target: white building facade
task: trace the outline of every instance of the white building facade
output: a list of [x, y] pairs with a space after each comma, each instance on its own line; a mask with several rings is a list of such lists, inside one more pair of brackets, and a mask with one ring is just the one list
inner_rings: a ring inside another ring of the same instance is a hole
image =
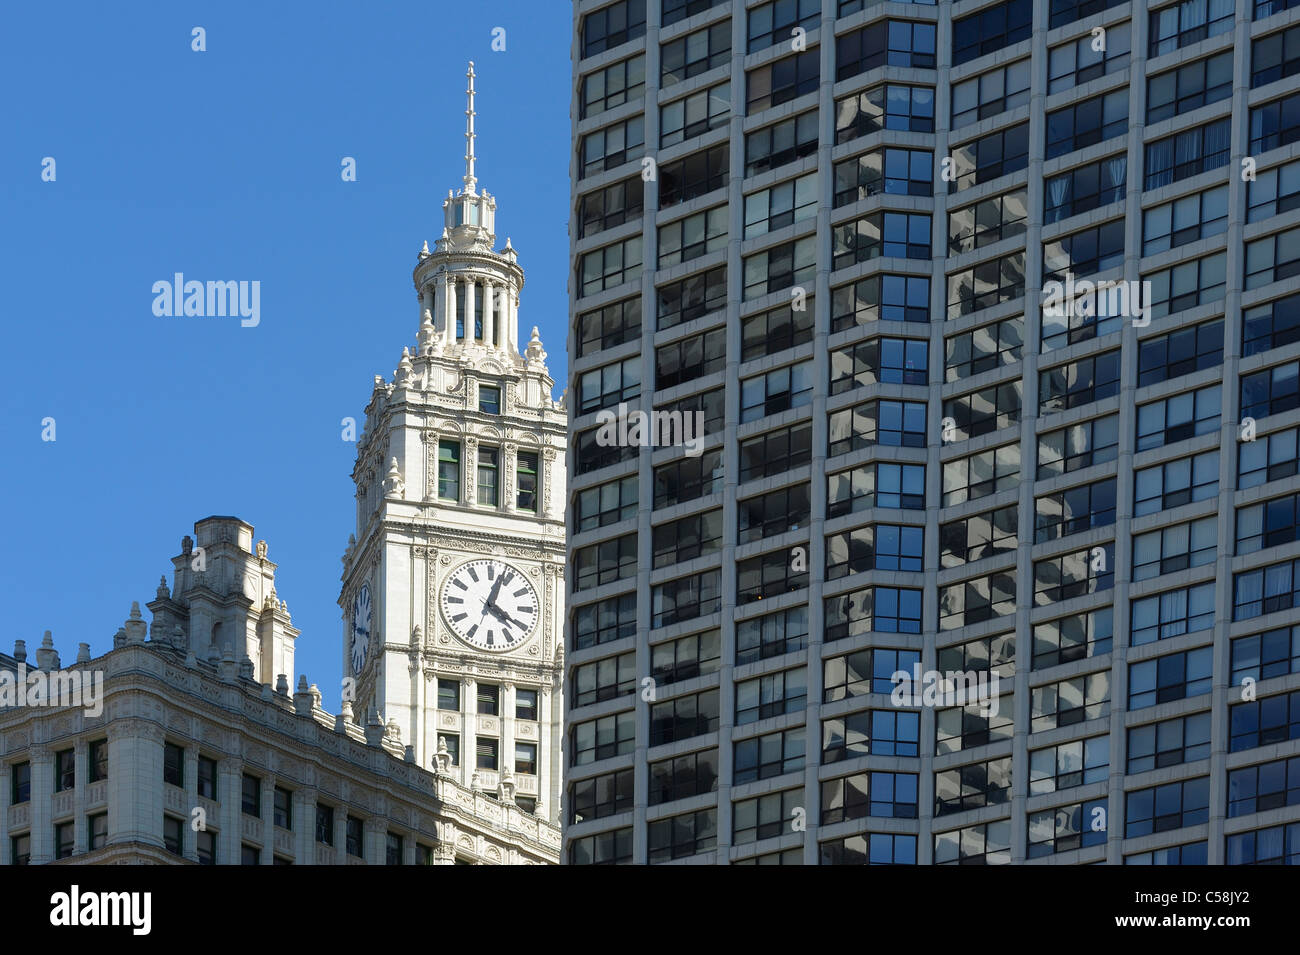
[[444, 759], [421, 768], [395, 723], [355, 722], [350, 703], [336, 717], [321, 709], [321, 693], [302, 675], [293, 694], [285, 671], [272, 675], [272, 664], [291, 666], [295, 637], [286, 605], [275, 592], [275, 569], [264, 541], [254, 542], [253, 527], [233, 516], [200, 520], [174, 560], [173, 582], [160, 581], [149, 624], [136, 603], [108, 653], [92, 659], [84, 642], [74, 662], [63, 667], [49, 632], [32, 661], [21, 639], [10, 656], [0, 654], [0, 688], [91, 681], [101, 689], [71, 705], [51, 706], [33, 695], [0, 697], [0, 864], [82, 863], [266, 865], [311, 864], [548, 864], [558, 861], [560, 831], [510, 802], [461, 786]]
[[357, 711], [396, 726], [419, 766], [430, 767], [441, 752], [453, 776], [468, 789], [511, 800], [545, 820], [558, 821], [561, 767], [566, 412], [551, 396], [553, 384], [536, 327], [521, 354], [517, 315], [524, 275], [508, 238], [498, 252], [495, 225], [496, 199], [476, 184], [474, 146], [474, 71], [469, 65], [466, 172], [461, 190], [447, 194], [443, 235], [421, 251], [413, 275], [420, 317], [417, 347], [406, 347], [391, 381], [376, 375], [353, 474], [357, 490], [356, 530], [345, 554], [340, 603], [343, 613], [345, 695], [355, 700]]

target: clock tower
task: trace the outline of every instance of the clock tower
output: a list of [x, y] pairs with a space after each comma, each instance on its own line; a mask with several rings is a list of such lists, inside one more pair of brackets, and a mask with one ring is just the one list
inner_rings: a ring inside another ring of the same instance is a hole
[[465, 174], [461, 190], [447, 193], [441, 237], [421, 251], [412, 276], [420, 308], [417, 345], [405, 347], [391, 381], [376, 375], [354, 468], [357, 525], [344, 556], [342, 584], [344, 693], [358, 722], [382, 721], [422, 767], [453, 774], [460, 782], [559, 823], [561, 773], [566, 412], [555, 400], [537, 327], [521, 351], [518, 333], [519, 297], [525, 278], [509, 239], [497, 250], [496, 199], [478, 186], [475, 174], [474, 69], [469, 63]]

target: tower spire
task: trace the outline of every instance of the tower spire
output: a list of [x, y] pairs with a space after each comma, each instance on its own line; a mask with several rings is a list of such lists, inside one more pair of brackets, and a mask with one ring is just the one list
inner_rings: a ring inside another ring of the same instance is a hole
[[466, 113], [467, 119], [466, 134], [467, 150], [466, 157], [465, 193], [469, 195], [475, 195], [476, 180], [474, 168], [475, 158], [474, 142], [475, 138], [474, 125], [475, 112], [474, 107], [474, 80], [475, 76], [473, 61], [469, 61], [467, 72], [468, 84], [467, 91], [467, 106]]

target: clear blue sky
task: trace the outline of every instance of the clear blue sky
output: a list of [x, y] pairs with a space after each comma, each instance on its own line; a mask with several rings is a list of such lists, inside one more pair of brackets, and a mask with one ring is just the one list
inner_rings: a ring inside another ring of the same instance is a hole
[[[463, 177], [465, 61], [477, 63], [479, 184], [498, 197], [498, 243], [509, 235], [526, 273], [520, 316], [522, 340], [538, 324], [560, 395], [565, 369], [571, 7], [561, 0], [373, 4], [161, 3], [8, 4], [1, 33], [0, 270], [3, 315], [0, 498], [4, 503], [0, 578], [5, 610], [0, 650], [22, 637], [32, 653], [47, 628], [66, 661], [85, 640], [96, 654], [106, 651], [134, 601], [147, 602], [196, 519], [219, 513], [248, 520], [278, 566], [278, 590], [300, 629], [296, 664], [336, 708], [340, 675], [339, 561], [355, 519], [351, 470], [356, 446], [340, 440], [342, 417], [362, 418], [375, 373], [391, 377], [404, 344], [414, 345], [419, 319], [410, 275], [422, 242], [441, 234], [441, 200]], [[261, 325], [245, 329], [236, 318], [155, 318], [151, 286], [178, 271], [193, 279], [261, 281]], [[341, 181], [340, 161], [356, 158], [357, 182]], [[190, 50], [194, 26], [206, 28], [206, 53]], [[42, 158], [56, 159], [56, 182], [41, 182]], [[56, 442], [42, 442], [41, 420], [56, 418]], [[493, 27], [505, 27], [506, 51], [491, 51]]]

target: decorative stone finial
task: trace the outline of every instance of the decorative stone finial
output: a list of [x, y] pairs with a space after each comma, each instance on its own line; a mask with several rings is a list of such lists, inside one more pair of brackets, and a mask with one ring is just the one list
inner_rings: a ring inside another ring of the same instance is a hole
[[218, 675], [223, 682], [234, 682], [238, 671], [233, 648], [228, 645], [222, 649]]
[[515, 794], [516, 788], [513, 775], [509, 768], [510, 767], [506, 767], [500, 778], [497, 789], [498, 798], [501, 802], [512, 805], [515, 805]]
[[402, 355], [395, 373], [394, 378], [397, 387], [404, 388], [410, 387], [413, 380], [413, 367], [410, 356], [408, 347], [404, 346], [402, 351]]
[[90, 662], [91, 658], [90, 648], [88, 642], [81, 642], [78, 646], [78, 653], [76, 659], [77, 664]]
[[435, 772], [441, 775], [449, 773], [450, 769], [450, 756], [445, 737], [440, 735], [438, 738], [438, 747], [434, 759], [434, 766]]
[[396, 457], [392, 457], [386, 478], [384, 482], [385, 495], [389, 497], [400, 497], [404, 494], [405, 488], [404, 481]]
[[540, 339], [539, 329], [537, 326], [533, 326], [529, 342], [525, 351], [525, 355], [528, 361], [540, 363], [544, 361], [547, 356]]
[[268, 551], [268, 546], [266, 540], [259, 540], [256, 545], [256, 556], [261, 560], [266, 560]]
[[277, 675], [277, 677], [275, 689], [277, 693], [287, 696], [289, 693], [289, 687], [287, 675], [282, 673]]
[[189, 535], [185, 535], [182, 540], [181, 548], [183, 555], [188, 557], [192, 552], [193, 544], [193, 540]]
[[38, 667], [43, 670], [54, 670], [59, 668], [59, 661], [58, 654], [54, 647], [51, 630], [45, 630], [41, 644], [36, 654]]
[[169, 589], [166, 580], [165, 575], [160, 575], [160, 582], [156, 592], [157, 599], [168, 599], [170, 595]]
[[427, 258], [430, 254], [427, 240], [428, 239], [424, 240], [421, 252], [419, 254], [420, 259]]
[[437, 350], [440, 342], [433, 323], [431, 310], [426, 308], [423, 312], [419, 333], [418, 344], [418, 351], [421, 356], [427, 355]]
[[299, 715], [310, 715], [315, 701], [312, 695], [305, 675], [300, 675], [296, 691], [293, 696], [295, 713]]
[[144, 643], [147, 632], [147, 626], [142, 617], [138, 601], [133, 601], [129, 617], [124, 626], [127, 642], [132, 643]]
[[386, 729], [381, 715], [372, 707], [364, 729], [365, 738], [368, 745], [380, 745], [384, 737]]

